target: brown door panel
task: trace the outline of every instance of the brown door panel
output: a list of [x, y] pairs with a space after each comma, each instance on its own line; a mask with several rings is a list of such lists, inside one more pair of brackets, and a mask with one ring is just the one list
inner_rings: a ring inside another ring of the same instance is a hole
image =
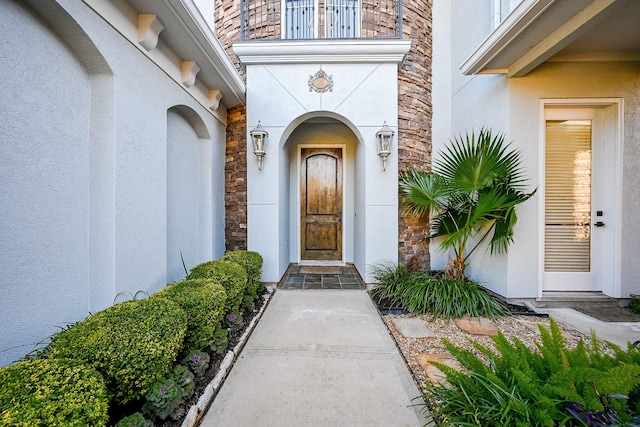
[[301, 185], [301, 237], [302, 259], [309, 260], [342, 260], [342, 150], [338, 148], [311, 148], [302, 150]]

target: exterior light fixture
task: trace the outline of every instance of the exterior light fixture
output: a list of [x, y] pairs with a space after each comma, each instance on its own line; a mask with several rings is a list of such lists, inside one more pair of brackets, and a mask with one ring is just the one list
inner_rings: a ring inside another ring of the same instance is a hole
[[378, 155], [382, 160], [383, 171], [386, 171], [386, 162], [387, 158], [391, 153], [391, 146], [394, 134], [394, 131], [390, 129], [387, 125], [385, 120], [383, 127], [376, 133], [377, 147]]
[[268, 133], [261, 125], [260, 121], [258, 121], [257, 127], [256, 127], [250, 131], [251, 138], [253, 143], [253, 150], [258, 159], [258, 167], [261, 171], [263, 167], [263, 158], [266, 154], [265, 149], [266, 145], [266, 141], [268, 137]]

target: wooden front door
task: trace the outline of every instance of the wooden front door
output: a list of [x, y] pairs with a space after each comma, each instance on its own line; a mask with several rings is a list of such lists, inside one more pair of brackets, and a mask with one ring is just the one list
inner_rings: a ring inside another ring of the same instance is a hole
[[303, 148], [301, 154], [301, 260], [342, 260], [342, 208], [343, 204], [342, 187], [342, 148]]

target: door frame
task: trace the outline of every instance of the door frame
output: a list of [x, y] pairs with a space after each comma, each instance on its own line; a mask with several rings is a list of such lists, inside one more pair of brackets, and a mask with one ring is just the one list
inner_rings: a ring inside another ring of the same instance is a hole
[[545, 171], [546, 167], [545, 158], [545, 110], [551, 108], [564, 108], [576, 110], [583, 109], [602, 109], [604, 116], [603, 136], [604, 150], [610, 155], [609, 162], [613, 170], [605, 173], [605, 187], [612, 188], [613, 193], [610, 197], [612, 206], [606, 209], [613, 211], [608, 222], [613, 229], [610, 248], [606, 255], [608, 259], [602, 263], [609, 267], [603, 274], [604, 281], [601, 287], [601, 292], [606, 295], [619, 298], [621, 294], [621, 236], [622, 204], [621, 193], [622, 185], [623, 109], [623, 98], [564, 98], [562, 99], [541, 99], [539, 113], [538, 170], [538, 195], [538, 229], [538, 298], [542, 298], [544, 282], [545, 230], [544, 224], [545, 212], [545, 196], [546, 190]]
[[[295, 178], [296, 182], [296, 209], [297, 215], [295, 216], [296, 226], [296, 237], [298, 242], [297, 261], [300, 264], [319, 264], [326, 265], [337, 264], [341, 265], [345, 263], [346, 249], [345, 229], [346, 227], [346, 213], [347, 207], [345, 197], [348, 192], [348, 183], [346, 174], [347, 168], [345, 162], [346, 144], [298, 144], [296, 148], [296, 174]], [[337, 148], [341, 150], [342, 168], [342, 225], [341, 229], [342, 237], [341, 241], [342, 245], [342, 260], [313, 261], [309, 260], [302, 260], [301, 233], [302, 228], [301, 223], [301, 192], [302, 150], [310, 148]]]

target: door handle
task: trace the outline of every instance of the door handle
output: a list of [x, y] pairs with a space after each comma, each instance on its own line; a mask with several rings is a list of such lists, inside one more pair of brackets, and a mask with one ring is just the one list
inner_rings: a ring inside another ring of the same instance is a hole
[[594, 226], [598, 227], [602, 227], [605, 226], [605, 223], [601, 221], [599, 221], [595, 223]]

